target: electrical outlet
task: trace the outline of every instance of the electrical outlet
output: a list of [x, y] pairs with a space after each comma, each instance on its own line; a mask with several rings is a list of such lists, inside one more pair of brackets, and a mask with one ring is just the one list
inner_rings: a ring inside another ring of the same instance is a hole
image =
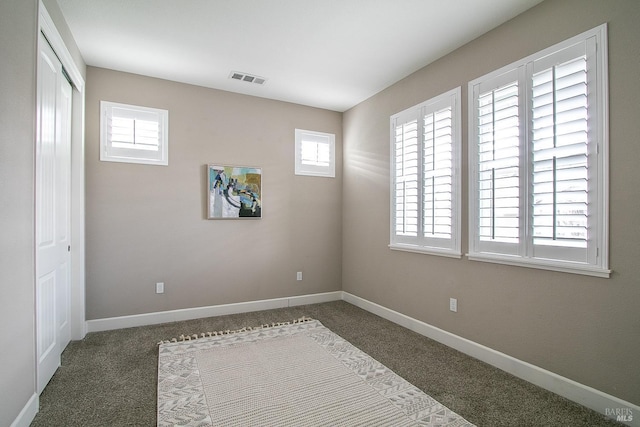
[[457, 312], [457, 299], [453, 298], [450, 298], [450, 311], [455, 312]]
[[302, 272], [297, 272], [297, 281], [302, 281], [303, 279]]
[[164, 282], [157, 282], [156, 285], [156, 294], [160, 294], [164, 293]]

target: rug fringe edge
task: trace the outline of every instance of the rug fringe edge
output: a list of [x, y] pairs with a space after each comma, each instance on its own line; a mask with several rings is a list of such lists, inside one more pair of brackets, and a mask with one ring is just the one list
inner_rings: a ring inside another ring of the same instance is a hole
[[158, 346], [164, 344], [180, 342], [189, 341], [216, 336], [226, 335], [230, 335], [243, 332], [265, 329], [288, 325], [310, 322], [316, 319], [304, 316], [303, 317], [287, 322], [280, 322], [268, 324], [263, 324], [256, 327], [245, 327], [235, 330], [216, 331], [197, 334], [185, 335], [181, 335], [177, 338], [173, 338], [169, 340], [162, 340], [157, 343]]

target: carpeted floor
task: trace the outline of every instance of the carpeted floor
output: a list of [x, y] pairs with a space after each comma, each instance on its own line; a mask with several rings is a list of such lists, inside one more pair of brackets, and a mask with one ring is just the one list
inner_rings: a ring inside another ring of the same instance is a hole
[[403, 377], [446, 406], [478, 426], [583, 426], [588, 427], [621, 425], [597, 413], [404, 328], [342, 301], [302, 306], [88, 334], [84, 340], [71, 343], [62, 355], [62, 365], [40, 397], [40, 410], [31, 427], [156, 426], [157, 341], [182, 335], [217, 330], [235, 329], [307, 316], [320, 320], [324, 325]]

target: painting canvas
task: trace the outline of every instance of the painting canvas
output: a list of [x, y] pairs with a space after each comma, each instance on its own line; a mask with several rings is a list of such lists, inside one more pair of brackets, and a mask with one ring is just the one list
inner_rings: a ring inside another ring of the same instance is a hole
[[208, 168], [208, 219], [217, 219], [261, 218], [262, 201], [261, 168], [252, 167], [216, 165], [210, 164]]

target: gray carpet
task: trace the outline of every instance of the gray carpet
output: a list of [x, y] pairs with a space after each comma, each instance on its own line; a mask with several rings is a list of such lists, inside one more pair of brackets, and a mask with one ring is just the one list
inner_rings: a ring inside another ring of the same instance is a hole
[[478, 426], [608, 426], [621, 425], [595, 412], [512, 376], [504, 372], [342, 301], [280, 309], [88, 334], [84, 340], [71, 343], [62, 355], [62, 365], [40, 397], [40, 410], [31, 427], [156, 426], [157, 341], [178, 336], [215, 330], [235, 329], [307, 316], [320, 320], [324, 325], [403, 377], [446, 406]]

